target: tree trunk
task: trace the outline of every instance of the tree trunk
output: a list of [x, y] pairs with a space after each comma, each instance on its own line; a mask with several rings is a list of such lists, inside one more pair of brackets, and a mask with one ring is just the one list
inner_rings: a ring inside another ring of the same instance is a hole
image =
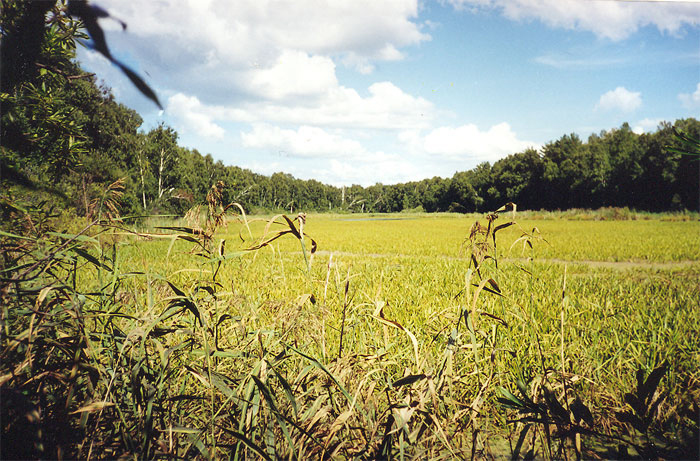
[[161, 198], [164, 192], [163, 188], [162, 187], [162, 179], [165, 161], [165, 153], [164, 149], [160, 149], [160, 162], [159, 166], [158, 185], [158, 195], [159, 199]]
[[144, 173], [141, 156], [140, 153], [137, 157], [138, 159], [140, 171], [140, 176], [142, 187], [142, 197], [143, 207], [144, 211], [145, 211], [147, 207], [146, 201], [145, 190], [145, 186]]

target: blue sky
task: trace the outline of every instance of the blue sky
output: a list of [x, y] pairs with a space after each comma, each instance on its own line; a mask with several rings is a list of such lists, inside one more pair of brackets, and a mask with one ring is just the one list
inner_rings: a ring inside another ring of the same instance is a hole
[[103, 20], [112, 53], [137, 68], [157, 92], [166, 110], [161, 111], [139, 94], [115, 68], [95, 52], [81, 47], [77, 58], [114, 90], [117, 100], [141, 113], [145, 130], [163, 122], [178, 130], [181, 144], [228, 164], [241, 166], [267, 175], [279, 171], [336, 185], [394, 183], [453, 174], [531, 147], [537, 148], [570, 132], [582, 137], [629, 122], [636, 132], [653, 132], [660, 121], [700, 116], [700, 1], [524, 0], [372, 0], [198, 1], [168, 0], [133, 2], [126, 0], [94, 0], [129, 25], [124, 33], [115, 21]]

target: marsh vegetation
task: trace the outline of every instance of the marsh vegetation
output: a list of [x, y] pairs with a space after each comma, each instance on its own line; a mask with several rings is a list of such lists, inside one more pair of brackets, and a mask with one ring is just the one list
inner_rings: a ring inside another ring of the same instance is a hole
[[4, 440], [28, 439], [28, 444], [3, 444], [3, 457], [125, 458], [339, 458], [626, 457], [696, 457], [698, 428], [698, 293], [700, 229], [697, 219], [665, 221], [654, 215], [643, 221], [578, 221], [562, 219], [520, 219], [510, 211], [487, 215], [396, 215], [390, 220], [351, 221], [344, 215], [250, 217], [213, 207], [198, 220], [142, 223], [139, 229], [110, 220], [80, 224], [15, 206], [10, 212], [23, 233], [4, 232], [2, 383]]

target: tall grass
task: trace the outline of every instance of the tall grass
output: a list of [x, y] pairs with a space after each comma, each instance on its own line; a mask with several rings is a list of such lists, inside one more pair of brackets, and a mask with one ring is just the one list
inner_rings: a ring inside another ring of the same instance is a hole
[[[3, 335], [0, 356], [0, 384], [2, 392], [2, 458], [173, 459], [441, 458], [526, 457], [549, 458], [634, 455], [645, 456], [697, 456], [698, 337], [696, 265], [661, 272], [643, 268], [622, 274], [611, 269], [537, 261], [557, 241], [545, 229], [517, 222], [514, 209], [488, 215], [480, 224], [457, 220], [459, 234], [424, 219], [364, 223], [372, 230], [347, 234], [340, 223], [303, 215], [259, 220], [245, 216], [235, 205], [223, 206], [213, 187], [208, 205], [187, 223], [158, 222], [158, 229], [136, 232], [100, 213], [76, 232], [61, 232], [60, 222], [42, 207], [28, 209], [6, 199], [3, 203], [1, 290]], [[381, 231], [395, 225], [390, 241], [382, 241]]]

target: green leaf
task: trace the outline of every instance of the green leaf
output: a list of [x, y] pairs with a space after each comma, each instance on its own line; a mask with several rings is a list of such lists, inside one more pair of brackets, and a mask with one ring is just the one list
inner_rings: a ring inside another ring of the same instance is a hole
[[296, 419], [298, 416], [298, 408], [295, 396], [294, 397], [294, 392], [287, 380], [280, 374], [276, 368], [272, 367], [271, 369], [272, 371], [280, 382], [287, 398], [291, 405]]
[[499, 398], [498, 401], [504, 405], [512, 408], [520, 410], [521, 409], [525, 409], [525, 405], [523, 401], [518, 398], [508, 390], [503, 387], [499, 387], [499, 392], [506, 398]]
[[231, 430], [224, 427], [221, 427], [224, 431], [240, 441], [249, 448], [253, 450], [257, 455], [266, 460], [271, 461], [273, 459], [269, 457], [265, 451], [242, 433], [240, 432]]
[[2, 231], [0, 231], [0, 236], [3, 236], [18, 239], [34, 241], [37, 241], [38, 239], [31, 237], [27, 236], [23, 236], [6, 232]]
[[95, 257], [85, 250], [79, 247], [72, 247], [71, 250], [91, 263], [96, 267], [105, 269], [111, 272], [113, 269], [100, 261]]
[[288, 431], [287, 425], [282, 414], [278, 408], [274, 399], [274, 397], [268, 387], [255, 375], [251, 375], [251, 376], [261, 393], [269, 405], [270, 409], [278, 424], [290, 447], [295, 446]]

